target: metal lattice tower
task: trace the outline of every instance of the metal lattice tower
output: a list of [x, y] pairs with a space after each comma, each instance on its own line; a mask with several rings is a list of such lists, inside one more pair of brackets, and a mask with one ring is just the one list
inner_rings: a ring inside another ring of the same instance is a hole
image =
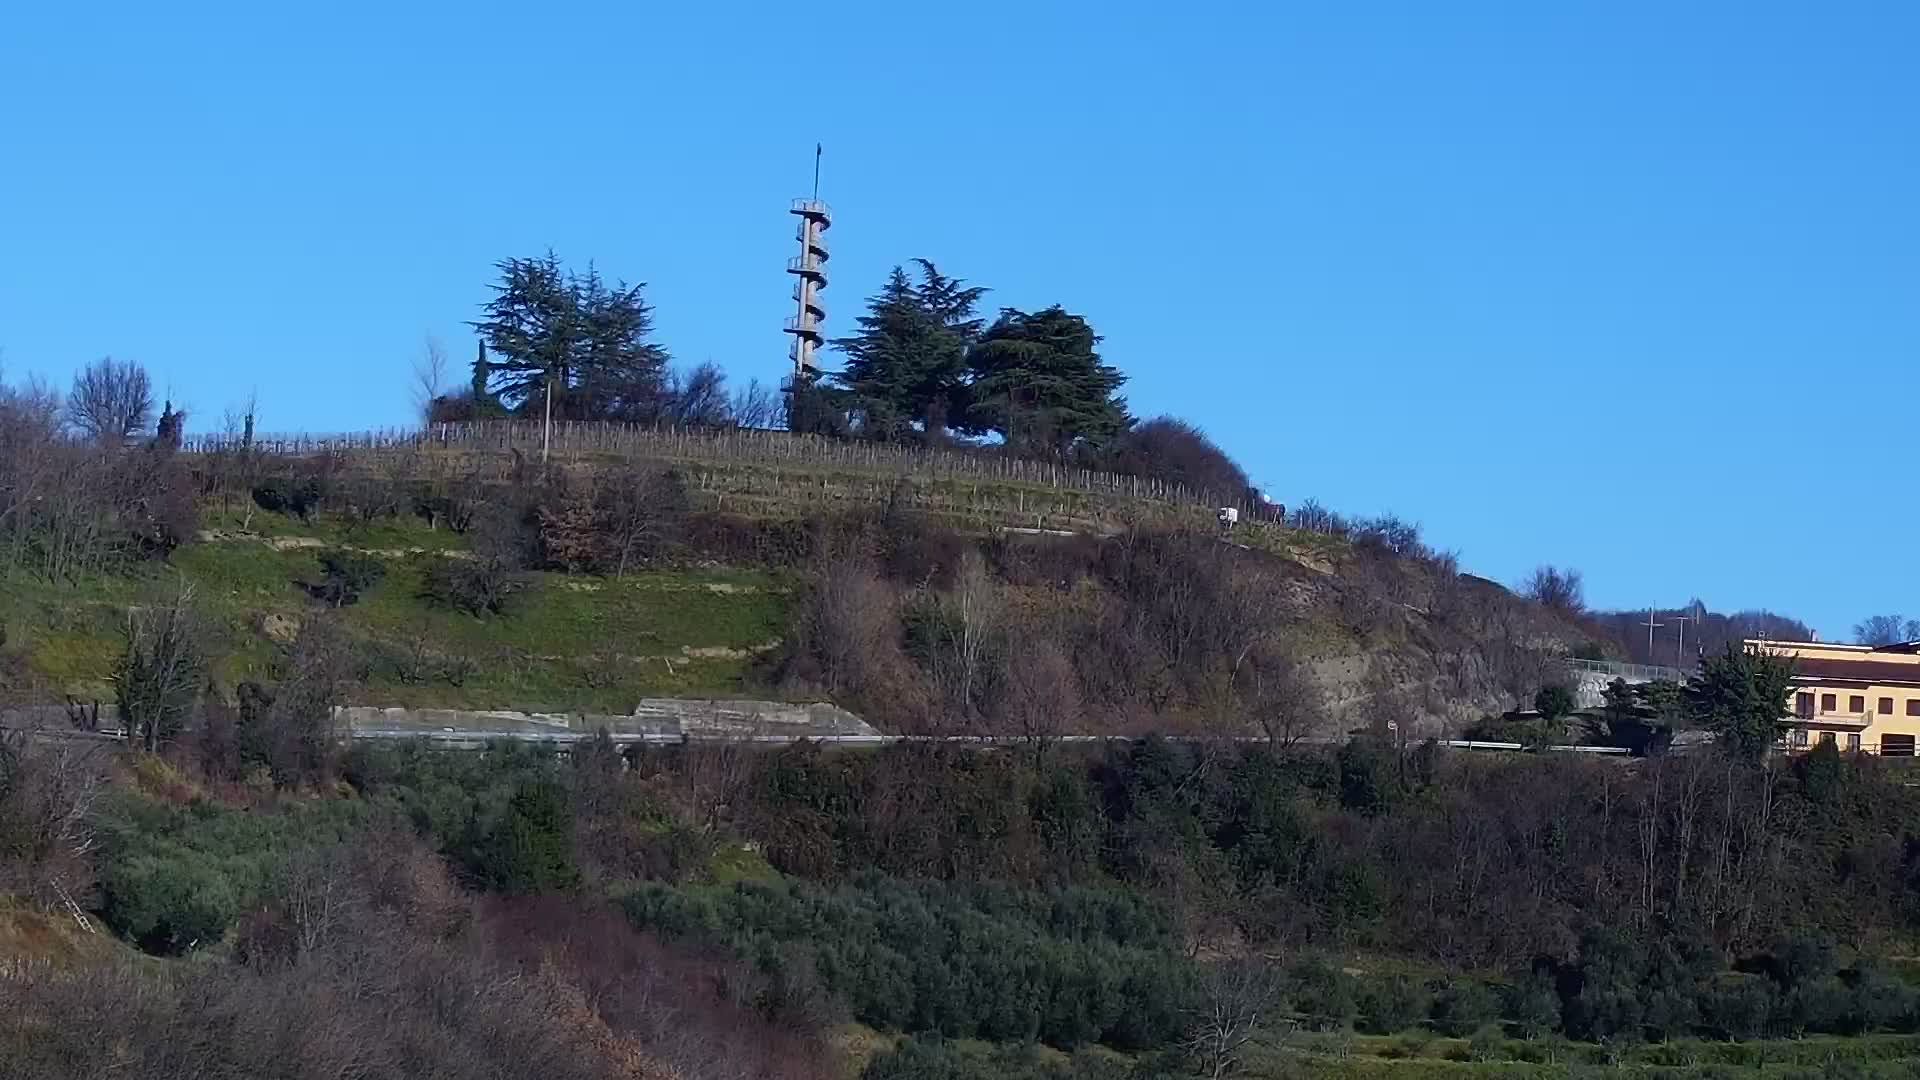
[[812, 380], [818, 373], [817, 353], [824, 340], [822, 328], [826, 313], [819, 294], [827, 285], [825, 265], [829, 257], [824, 236], [831, 223], [831, 209], [817, 198], [817, 186], [815, 197], [794, 200], [789, 212], [799, 217], [797, 236], [801, 253], [787, 263], [787, 272], [796, 276], [793, 294], [798, 313], [786, 320], [785, 330], [795, 338], [790, 351], [796, 383]]

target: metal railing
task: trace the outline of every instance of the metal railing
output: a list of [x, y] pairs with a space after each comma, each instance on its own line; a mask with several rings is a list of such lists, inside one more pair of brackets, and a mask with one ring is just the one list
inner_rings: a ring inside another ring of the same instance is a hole
[[832, 212], [830, 206], [821, 200], [802, 198], [797, 198], [792, 201], [790, 212], [818, 217], [826, 221], [830, 221]]
[[1589, 660], [1569, 657], [1562, 660], [1572, 670], [1614, 675], [1631, 682], [1673, 681], [1684, 682], [1693, 675], [1691, 671], [1675, 667]]

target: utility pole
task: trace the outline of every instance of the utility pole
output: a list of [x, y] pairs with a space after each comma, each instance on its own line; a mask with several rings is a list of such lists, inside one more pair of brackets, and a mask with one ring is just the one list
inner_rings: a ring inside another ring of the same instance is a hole
[[1655, 609], [1650, 607], [1645, 625], [1648, 629], [1648, 658], [1650, 665], [1654, 660], [1654, 649], [1655, 629], [1666, 624], [1655, 621]]
[[552, 413], [552, 370], [549, 366], [545, 383], [545, 400], [543, 430], [542, 453], [541, 461], [544, 468], [548, 462]]
[[1676, 647], [1676, 667], [1684, 669], [1684, 644], [1685, 626], [1689, 621], [1693, 621], [1695, 616], [1675, 616], [1678, 624], [1678, 639]]

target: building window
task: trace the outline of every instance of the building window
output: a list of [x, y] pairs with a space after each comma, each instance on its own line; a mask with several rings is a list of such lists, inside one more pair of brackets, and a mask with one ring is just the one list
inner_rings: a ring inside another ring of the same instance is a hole
[[[1796, 695], [1795, 715], [1803, 719], [1810, 719], [1814, 714], [1814, 695], [1810, 692], [1801, 692]], [[1920, 703], [1920, 699], [1916, 699], [1916, 702], [1909, 704]]]
[[1909, 757], [1914, 756], [1915, 748], [1915, 737], [1911, 735], [1899, 735], [1889, 734], [1883, 736], [1880, 743], [1880, 750], [1883, 755], [1890, 756], [1902, 756]]
[[1821, 731], [1819, 741], [1822, 746], [1831, 746], [1836, 744], [1836, 734], [1832, 731]]
[[1877, 714], [1891, 716], [1894, 712], [1894, 699], [1891, 697], [1881, 697], [1878, 701]]
[[1849, 713], [1858, 715], [1866, 713], [1866, 699], [1864, 695], [1850, 695], [1849, 700]]
[[1831, 693], [1821, 694], [1821, 702], [1820, 707], [1822, 712], [1829, 713], [1837, 711], [1837, 696]]
[[1849, 753], [1860, 753], [1861, 747], [1862, 737], [1860, 733], [1848, 733], [1847, 749]]
[[1808, 743], [1808, 733], [1806, 729], [1802, 728], [1794, 728], [1791, 733], [1791, 744], [1796, 747], [1805, 747]]
[[1909, 698], [1906, 703], [1906, 715], [1910, 717], [1920, 717], [1920, 698]]

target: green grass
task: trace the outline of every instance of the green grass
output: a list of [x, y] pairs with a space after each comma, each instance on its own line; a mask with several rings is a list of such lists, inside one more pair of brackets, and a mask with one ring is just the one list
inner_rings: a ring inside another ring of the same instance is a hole
[[[765, 572], [732, 569], [648, 570], [619, 578], [530, 573], [527, 588], [512, 597], [506, 615], [480, 618], [429, 604], [420, 594], [430, 555], [383, 556], [388, 571], [378, 585], [341, 614], [376, 661], [367, 681], [354, 692], [362, 703], [429, 707], [516, 708], [626, 712], [645, 696], [739, 696], [767, 692], [751, 680], [757, 655], [784, 633], [790, 582]], [[170, 562], [65, 585], [17, 575], [0, 581], [0, 618], [14, 647], [23, 647], [50, 701], [64, 694], [104, 698], [129, 607], [168, 604], [185, 584], [193, 589], [194, 604], [217, 629], [215, 680], [225, 685], [269, 675], [279, 648], [261, 630], [266, 615], [304, 618], [322, 610], [298, 585], [318, 580], [317, 547], [275, 547], [259, 537], [292, 537], [381, 551], [458, 551], [458, 537], [405, 518], [364, 524], [334, 519], [307, 523], [275, 514], [255, 513], [248, 537], [190, 544], [175, 552]], [[232, 537], [240, 518], [210, 520], [207, 529]], [[396, 661], [426, 658], [435, 672], [421, 677], [422, 664]]]
[[1561, 1039], [1504, 1040], [1489, 1060], [1470, 1061], [1469, 1040], [1408, 1033], [1386, 1037], [1341, 1033], [1294, 1033], [1258, 1041], [1248, 1055], [1246, 1075], [1253, 1077], [1388, 1077], [1411, 1080], [1433, 1077], [1558, 1077], [1603, 1075], [1676, 1077], [1856, 1075], [1861, 1076], [1908, 1076], [1920, 1062], [1920, 1037], [1904, 1035], [1834, 1036], [1740, 1042], [1682, 1039], [1659, 1043], [1582, 1044]]

